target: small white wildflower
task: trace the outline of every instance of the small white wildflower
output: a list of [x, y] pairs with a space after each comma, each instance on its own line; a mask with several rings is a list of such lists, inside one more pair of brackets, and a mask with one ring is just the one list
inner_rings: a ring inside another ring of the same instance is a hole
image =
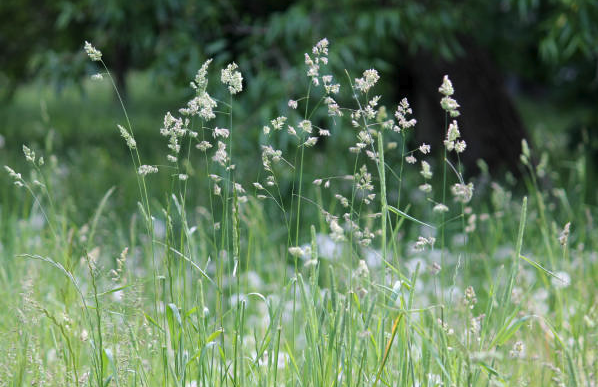
[[431, 179], [433, 175], [431, 169], [430, 165], [426, 161], [422, 161], [421, 164], [422, 168], [420, 172], [421, 175], [426, 179]]
[[188, 179], [188, 175], [186, 174], [179, 174], [178, 177], [178, 179], [182, 181], [186, 181]]
[[271, 128], [269, 126], [265, 125], [263, 127], [263, 132], [266, 136], [267, 135], [270, 133]]
[[321, 185], [323, 180], [321, 179], [315, 179], [312, 183], [317, 186], [320, 186]]
[[214, 184], [214, 189], [213, 189], [215, 197], [216, 196], [220, 196], [221, 194], [221, 189], [219, 185], [218, 184]]
[[430, 145], [423, 143], [424, 144], [420, 145], [419, 150], [422, 154], [426, 154], [430, 153], [431, 149]]
[[153, 173], [157, 173], [158, 172], [158, 168], [154, 166], [148, 165], [141, 165], [138, 170], [138, 174], [142, 176]]
[[242, 90], [242, 83], [243, 77], [239, 71], [235, 71], [238, 67], [236, 63], [233, 62], [226, 67], [228, 68], [221, 70], [221, 82], [226, 85], [228, 85], [229, 92], [232, 94], [236, 94]]
[[119, 125], [117, 125], [118, 128], [122, 137], [124, 138], [127, 145], [130, 149], [135, 149], [136, 147], [136, 142], [128, 130], [126, 130], [123, 126]]
[[169, 154], [168, 156], [167, 154], [167, 160], [173, 163], [176, 163], [178, 160], [179, 159], [175, 156]]
[[319, 129], [319, 135], [322, 136], [330, 136], [330, 134], [329, 130], [321, 129]]
[[298, 105], [298, 102], [296, 100], [292, 100], [292, 99], [288, 101], [288, 107], [290, 107], [292, 109], [297, 109]]
[[103, 79], [103, 75], [100, 73], [96, 73], [91, 76], [91, 79], [95, 81], [98, 81]]
[[87, 54], [92, 61], [100, 61], [103, 54], [88, 42], [86, 40], [84, 47], [85, 50]]
[[297, 136], [297, 134], [295, 128], [292, 126], [288, 125], [287, 130], [288, 134], [292, 135], [293, 136]]
[[202, 141], [196, 145], [196, 148], [202, 151], [206, 151], [208, 149], [212, 147], [212, 146], [209, 142], [205, 141]]
[[405, 161], [410, 164], [414, 164], [418, 161], [417, 160], [413, 155], [410, 155], [405, 158]]

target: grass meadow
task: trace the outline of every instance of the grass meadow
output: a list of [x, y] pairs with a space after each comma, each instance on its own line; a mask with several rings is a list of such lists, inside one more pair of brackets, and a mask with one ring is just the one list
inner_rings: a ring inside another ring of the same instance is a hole
[[[6, 136], [21, 141], [18, 158], [6, 156], [0, 201], [0, 349], [0, 386], [328, 386], [597, 386], [598, 375], [598, 258], [595, 196], [588, 172], [592, 162], [583, 151], [565, 151], [559, 134], [541, 125], [522, 146], [520, 175], [493, 176], [482, 163], [480, 176], [467, 176], [459, 157], [468, 147], [459, 130], [459, 106], [449, 74], [438, 81], [438, 102], [447, 123], [439, 132], [445, 146], [436, 149], [412, 142], [418, 115], [405, 99], [392, 108], [376, 91], [379, 72], [368, 68], [361, 74], [328, 75], [329, 42], [324, 38], [305, 56], [305, 80], [280, 103], [280, 112], [264, 120], [238, 101], [246, 91], [240, 64], [218, 68], [207, 60], [187, 89], [164, 96], [142, 88], [140, 93], [152, 95], [145, 106], [135, 106], [135, 93], [122, 100], [100, 51], [87, 42], [84, 48], [98, 73], [80, 85], [86, 93], [67, 92], [55, 118], [47, 112], [47, 96], [30, 90], [20, 97], [37, 102], [4, 114]], [[40, 116], [33, 144], [28, 140], [19, 117]], [[60, 132], [68, 116], [77, 116], [78, 126]], [[69, 138], [80, 138], [79, 150], [55, 152], [56, 148], [70, 149]], [[95, 108], [115, 99], [120, 109]], [[334, 152], [322, 152], [321, 143], [334, 144]]]

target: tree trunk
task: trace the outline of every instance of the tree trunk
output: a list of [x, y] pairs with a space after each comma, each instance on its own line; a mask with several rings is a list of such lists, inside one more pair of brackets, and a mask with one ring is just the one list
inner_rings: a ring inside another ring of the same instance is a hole
[[470, 42], [465, 42], [463, 46], [466, 54], [450, 62], [441, 59], [429, 53], [421, 52], [410, 58], [404, 70], [407, 74], [401, 78], [401, 83], [407, 83], [414, 114], [418, 121], [415, 132], [417, 141], [429, 143], [436, 149], [442, 147], [446, 129], [445, 115], [440, 106], [441, 95], [437, 92], [444, 75], [448, 75], [452, 82], [455, 90], [454, 97], [461, 106], [460, 111], [461, 115], [457, 118], [462, 138], [467, 142], [467, 149], [460, 157], [468, 174], [478, 173], [477, 160], [482, 159], [487, 163], [493, 176], [498, 171], [505, 168], [519, 175], [518, 165], [521, 148], [521, 140], [526, 137], [526, 131], [506, 89], [504, 79], [487, 53]]

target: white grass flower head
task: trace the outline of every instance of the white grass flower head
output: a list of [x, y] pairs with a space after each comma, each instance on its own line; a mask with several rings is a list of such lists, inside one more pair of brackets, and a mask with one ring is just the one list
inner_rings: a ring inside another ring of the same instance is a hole
[[211, 145], [208, 141], [203, 140], [205, 141], [202, 141], [196, 145], [196, 148], [200, 150], [200, 151], [204, 151], [204, 152], [208, 150], [208, 149], [212, 147], [212, 143]]
[[103, 80], [103, 75], [100, 73], [95, 73], [97, 74], [93, 74], [91, 77], [92, 80], [97, 81]]
[[427, 154], [430, 153], [431, 149], [430, 145], [424, 143], [418, 147], [419, 151], [423, 154]]
[[466, 142], [462, 140], [458, 141], [456, 141], [454, 145], [455, 152], [460, 153], [464, 152], [466, 148]]
[[220, 128], [216, 127], [213, 131], [213, 137], [215, 138], [220, 137], [224, 138], [228, 138], [230, 133], [228, 129], [224, 128]]
[[312, 49], [312, 53], [317, 57], [326, 57], [328, 56], [328, 52], [329, 42], [326, 38], [322, 38]]
[[568, 239], [570, 234], [570, 230], [571, 222], [567, 222], [569, 223], [566, 223], [561, 233], [560, 234], [558, 239], [561, 246], [564, 247], [567, 245]]
[[295, 246], [291, 247], [290, 246], [288, 250], [291, 255], [291, 256], [300, 258], [301, 257], [304, 255], [304, 251], [301, 247]]
[[178, 178], [180, 181], [184, 181], [188, 180], [188, 175], [186, 174], [178, 174]]
[[410, 164], [414, 164], [418, 161], [417, 160], [413, 155], [410, 155], [405, 157], [405, 161]]
[[429, 247], [432, 248], [435, 242], [435, 238], [433, 237], [427, 237], [419, 236], [413, 247], [413, 251], [419, 252], [423, 251], [427, 246], [431, 246]]
[[376, 69], [368, 69], [363, 72], [362, 78], [355, 78], [355, 87], [363, 93], [367, 93], [376, 83], [380, 77]]
[[432, 192], [432, 186], [430, 184], [426, 183], [424, 184], [423, 184], [418, 187], [420, 191], [425, 192], [423, 193], [428, 193]]
[[102, 52], [97, 49], [90, 43], [86, 41], [85, 42], [84, 49], [89, 57], [92, 61], [100, 61], [102, 57]]
[[394, 115], [398, 122], [398, 126], [393, 126], [393, 131], [398, 132], [411, 128], [415, 126], [417, 122], [417, 120], [413, 118], [409, 118], [408, 116], [412, 115], [412, 110], [408, 101], [406, 98], [403, 98], [397, 107]]
[[522, 341], [518, 341], [516, 342], [515, 342], [512, 348], [509, 352], [509, 356], [512, 358], [521, 358], [525, 357], [525, 346], [523, 342]]
[[138, 174], [142, 176], [144, 176], [148, 174], [156, 173], [158, 172], [158, 168], [154, 166], [148, 165], [141, 165], [138, 170]]
[[442, 85], [440, 86], [438, 91], [442, 94], [446, 96], [450, 96], [454, 94], [454, 90], [452, 84], [452, 83], [449, 78], [448, 75], [444, 75]]
[[433, 175], [429, 163], [425, 161], [422, 161], [421, 164], [422, 170], [421, 168], [420, 174], [426, 179], [431, 179]]
[[461, 183], [456, 183], [451, 187], [451, 191], [454, 197], [455, 201], [460, 202], [464, 204], [468, 203], [472, 199], [474, 187], [472, 182], [467, 184]]
[[310, 120], [302, 120], [297, 126], [305, 132], [311, 134], [312, 132], [312, 124]]
[[288, 107], [292, 109], [296, 110], [298, 106], [298, 102], [296, 100], [292, 100], [292, 99], [288, 101]]
[[9, 176], [17, 181], [21, 181], [22, 179], [22, 178], [21, 174], [16, 172], [10, 167], [6, 165], [4, 166], [5, 170], [9, 173]]
[[222, 166], [226, 166], [226, 165], [228, 161], [228, 155], [226, 149], [226, 144], [220, 141], [218, 141], [218, 148], [213, 157], [212, 156], [212, 160], [218, 163]]
[[271, 120], [271, 124], [274, 130], [281, 130], [287, 120], [287, 117], [283, 116], [280, 116], [275, 119]]
[[229, 92], [233, 95], [239, 93], [242, 89], [242, 82], [243, 78], [240, 72], [236, 71], [238, 68], [237, 64], [233, 62], [226, 67], [228, 68], [221, 70], [221, 82], [226, 85], [228, 85]]
[[344, 231], [342, 227], [341, 227], [336, 219], [331, 219], [330, 222], [330, 227], [331, 233], [330, 238], [335, 242], [345, 241]]
[[318, 137], [308, 137], [306, 141], [305, 141], [303, 145], [307, 147], [312, 147], [317, 143], [318, 139]]
[[25, 157], [28, 162], [35, 163], [35, 152], [33, 151], [25, 145], [22, 146], [22, 147]]
[[433, 207], [433, 211], [437, 213], [444, 213], [449, 211], [449, 208], [445, 205], [441, 203], [438, 203]]
[[355, 272], [355, 276], [360, 277], [366, 278], [369, 277], [370, 272], [366, 262], [365, 260], [360, 260], [358, 264], [358, 266]]
[[464, 294], [464, 298], [463, 300], [465, 305], [470, 307], [468, 308], [472, 309], [474, 309], [473, 308], [477, 302], [477, 297], [473, 287], [472, 286], [468, 286], [465, 291]]
[[130, 149], [135, 149], [136, 147], [136, 142], [135, 140], [129, 131], [122, 126], [118, 124], [117, 126], [122, 137], [124, 138], [127, 145]]
[[328, 108], [328, 115], [333, 117], [336, 116], [341, 117], [343, 114], [340, 108], [340, 107], [334, 99], [328, 96], [329, 97], [326, 97], [324, 101]]
[[207, 76], [208, 72], [208, 67], [212, 61], [212, 59], [207, 59], [203, 64], [198, 71], [193, 82], [191, 82], [191, 88], [198, 90], [198, 93], [206, 90], [208, 84], [208, 80]]

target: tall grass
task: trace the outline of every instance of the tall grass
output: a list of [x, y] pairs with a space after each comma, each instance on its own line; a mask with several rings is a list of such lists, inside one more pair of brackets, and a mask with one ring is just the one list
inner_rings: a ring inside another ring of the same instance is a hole
[[[69, 219], [63, 203], [54, 200], [57, 163], [46, 163], [31, 149], [23, 147], [30, 170], [21, 173], [5, 167], [15, 184], [33, 198], [23, 212], [9, 212], [10, 232], [4, 240], [0, 306], [9, 311], [0, 321], [5, 355], [0, 372], [1, 385], [182, 386], [384, 386], [595, 385], [598, 365], [596, 354], [596, 245], [592, 238], [594, 209], [577, 200], [578, 191], [547, 191], [538, 180], [542, 170], [526, 145], [522, 157], [528, 194], [519, 200], [496, 182], [475, 189], [491, 191], [489, 202], [473, 197], [474, 184], [465, 180], [459, 154], [467, 148], [458, 128], [459, 107], [449, 77], [439, 80], [439, 102], [447, 118], [443, 149], [432, 149], [425, 143], [410, 149], [412, 132], [418, 129], [407, 99], [402, 100], [391, 117], [374, 91], [380, 75], [372, 68], [341, 86], [327, 71], [329, 44], [324, 38], [305, 56], [308, 84], [303, 98], [289, 97], [287, 113], [264, 123], [261, 162], [254, 176], [239, 176], [236, 166], [252, 158], [232, 151], [240, 137], [235, 98], [244, 88], [242, 75], [234, 62], [220, 72], [221, 87], [207, 87], [211, 61], [206, 61], [191, 84], [195, 95], [180, 111], [166, 114], [161, 132], [165, 139], [164, 155], [143, 161], [125, 105], [120, 99], [125, 126], [116, 126], [129, 150], [139, 192], [138, 214], [109, 214], [113, 188], [108, 189], [88, 223], [79, 226]], [[329, 136], [333, 141], [340, 131], [354, 132], [354, 143], [346, 145], [354, 169], [329, 176], [304, 169], [318, 142]], [[148, 194], [156, 173], [169, 176], [169, 189], [157, 198]], [[88, 56], [101, 65], [101, 77], [112, 78], [100, 52], [86, 42]], [[209, 181], [208, 191], [197, 192], [193, 180]], [[202, 197], [206, 207], [192, 207], [189, 196]], [[350, 96], [350, 104], [342, 107], [343, 93]]]

